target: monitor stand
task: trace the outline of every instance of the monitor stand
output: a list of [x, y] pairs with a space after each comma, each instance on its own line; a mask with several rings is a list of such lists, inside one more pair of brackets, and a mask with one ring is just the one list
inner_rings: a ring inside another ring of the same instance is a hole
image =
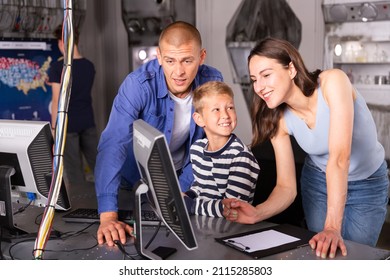
[[135, 186], [135, 226], [134, 230], [135, 238], [135, 246], [139, 255], [149, 259], [160, 260], [164, 259], [162, 257], [156, 254], [151, 251], [144, 248], [142, 237], [142, 222], [141, 207], [142, 203], [141, 198], [142, 195], [147, 193], [149, 189], [149, 187], [141, 180], [140, 179]]
[[11, 176], [15, 174], [15, 169], [10, 166], [1, 165], [0, 168], [0, 225], [2, 232], [1, 240], [8, 242], [11, 242], [15, 239], [23, 238], [36, 237], [36, 234], [31, 234], [27, 232], [18, 226], [14, 221], [14, 215], [12, 202], [11, 189]]
[[142, 220], [141, 209], [142, 201], [141, 196], [149, 191], [149, 187], [140, 179], [135, 186], [135, 226], [134, 230], [135, 236], [135, 247], [139, 255], [146, 258], [153, 260], [162, 260], [168, 257], [172, 254], [176, 252], [175, 248], [166, 247], [162, 246], [157, 247], [154, 251], [146, 250], [142, 242]]

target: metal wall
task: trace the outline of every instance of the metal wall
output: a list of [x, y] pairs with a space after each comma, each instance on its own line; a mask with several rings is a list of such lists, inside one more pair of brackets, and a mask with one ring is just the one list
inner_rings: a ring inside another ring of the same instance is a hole
[[132, 0], [122, 0], [122, 16], [124, 24], [128, 34], [129, 52], [129, 63], [132, 71], [134, 70], [144, 63], [156, 57], [155, 49], [158, 44], [158, 38], [163, 28], [174, 21], [182, 20], [191, 23], [195, 25], [195, 0], [146, 0], [142, 1]]

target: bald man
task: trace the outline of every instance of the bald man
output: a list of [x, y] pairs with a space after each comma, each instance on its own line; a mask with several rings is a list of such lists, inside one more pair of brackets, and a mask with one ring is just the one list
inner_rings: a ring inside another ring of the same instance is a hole
[[131, 189], [140, 178], [133, 151], [133, 122], [138, 119], [142, 119], [165, 134], [183, 193], [190, 188], [193, 179], [192, 168], [189, 158], [189, 149], [192, 143], [204, 136], [203, 128], [197, 127], [192, 118], [192, 92], [197, 86], [212, 80], [223, 81], [222, 75], [217, 69], [203, 64], [206, 57], [206, 51], [202, 46], [200, 33], [193, 25], [182, 21], [172, 23], [163, 30], [160, 36], [157, 51], [157, 59], [150, 61], [128, 75], [120, 87], [114, 101], [108, 123], [100, 138], [95, 173], [95, 183], [100, 220], [100, 224], [97, 234], [99, 244], [107, 243], [111, 247], [116, 239], [124, 244], [126, 240], [126, 234], [132, 234], [132, 227], [118, 220], [118, 188], [127, 188]]

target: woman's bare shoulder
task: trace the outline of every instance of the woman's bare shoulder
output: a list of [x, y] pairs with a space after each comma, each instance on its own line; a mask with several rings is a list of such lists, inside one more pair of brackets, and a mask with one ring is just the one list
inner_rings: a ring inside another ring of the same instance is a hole
[[320, 80], [325, 80], [331, 78], [343, 78], [348, 77], [345, 72], [340, 69], [334, 68], [335, 69], [330, 69], [322, 71], [319, 76]]
[[349, 78], [348, 77], [345, 72], [340, 69], [330, 69], [322, 72], [319, 76], [319, 80], [321, 88], [329, 87], [333, 88], [336, 85], [346, 84], [350, 84]]
[[354, 97], [354, 91], [351, 83], [348, 77], [345, 72], [340, 69], [330, 69], [322, 72], [319, 77], [320, 81], [320, 86], [325, 99], [328, 104], [328, 98], [331, 96], [337, 96], [343, 93], [351, 93]]

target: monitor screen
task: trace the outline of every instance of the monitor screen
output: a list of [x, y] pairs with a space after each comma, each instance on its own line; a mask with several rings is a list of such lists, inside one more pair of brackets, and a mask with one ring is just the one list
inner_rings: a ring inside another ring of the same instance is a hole
[[[134, 153], [141, 177], [141, 184], [147, 187], [147, 193], [152, 201], [153, 207], [167, 227], [181, 242], [188, 250], [197, 248], [197, 243], [182, 195], [181, 190], [166, 140], [164, 134], [159, 131], [142, 120], [136, 120], [133, 125], [133, 137]], [[137, 232], [137, 234], [137, 240], [139, 237]]]
[[[23, 205], [31, 204], [40, 207], [45, 207], [48, 203], [48, 198], [50, 191], [52, 173], [53, 149], [53, 141], [49, 122], [37, 121], [5, 120], [0, 120], [0, 179], [2, 183], [0, 187], [0, 225], [11, 228], [16, 226], [12, 222], [13, 214], [11, 205], [17, 203]], [[65, 211], [70, 209], [70, 204], [66, 189], [64, 185], [62, 185], [55, 209]]]

